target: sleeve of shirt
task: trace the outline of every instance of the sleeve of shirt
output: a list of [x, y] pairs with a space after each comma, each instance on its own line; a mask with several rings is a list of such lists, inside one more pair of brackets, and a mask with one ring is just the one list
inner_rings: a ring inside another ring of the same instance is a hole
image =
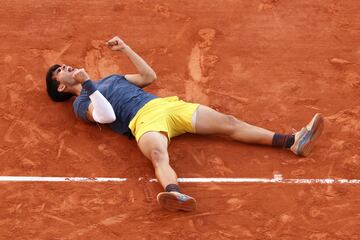
[[91, 99], [87, 96], [80, 96], [76, 98], [73, 104], [73, 109], [76, 117], [86, 122], [90, 122], [87, 118], [87, 111], [91, 101], [89, 100]]

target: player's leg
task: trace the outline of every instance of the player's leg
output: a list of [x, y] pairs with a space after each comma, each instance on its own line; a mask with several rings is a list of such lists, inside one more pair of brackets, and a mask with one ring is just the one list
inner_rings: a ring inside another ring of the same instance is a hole
[[157, 132], [148, 132], [144, 134], [139, 140], [138, 145], [141, 151], [152, 163], [155, 170], [155, 174], [161, 185], [165, 188], [171, 184], [177, 184], [177, 176], [175, 172], [169, 163], [169, 157], [167, 149], [168, 145], [168, 140], [164, 133]]
[[223, 134], [228, 136], [235, 140], [247, 143], [270, 145], [289, 149], [298, 155], [307, 156], [312, 149], [314, 140], [321, 134], [323, 127], [323, 118], [320, 114], [316, 114], [307, 126], [293, 135], [280, 134], [252, 125], [240, 120], [233, 116], [224, 114], [217, 111], [201, 104], [193, 116], [193, 125], [197, 134]]
[[172, 211], [177, 210], [191, 211], [195, 209], [196, 205], [195, 199], [191, 197], [181, 193], [177, 181], [177, 176], [174, 170], [170, 165], [169, 161], [169, 157], [167, 149], [168, 145], [168, 140], [167, 136], [163, 133], [157, 132], [147, 132], [143, 134], [139, 140], [138, 145], [142, 153], [152, 162], [155, 172], [157, 178], [165, 190], [165, 192], [158, 194], [158, 202], [165, 208]]
[[193, 124], [195, 127], [195, 132], [198, 134], [223, 134], [228, 136], [235, 140], [247, 143], [271, 145], [273, 137], [275, 133], [266, 129], [255, 126], [242, 121], [231, 115], [224, 114], [204, 105], [200, 105], [196, 111], [193, 116]]

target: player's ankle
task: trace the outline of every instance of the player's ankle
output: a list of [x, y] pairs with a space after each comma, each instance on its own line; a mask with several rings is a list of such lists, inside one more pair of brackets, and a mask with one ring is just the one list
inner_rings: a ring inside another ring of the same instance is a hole
[[176, 184], [169, 184], [165, 187], [165, 191], [168, 192], [176, 192], [181, 193], [180, 190], [179, 186]]
[[293, 144], [294, 144], [295, 140], [295, 135], [285, 135], [277, 133], [275, 133], [273, 137], [272, 144], [272, 146], [276, 147], [280, 147], [288, 149], [290, 149]]

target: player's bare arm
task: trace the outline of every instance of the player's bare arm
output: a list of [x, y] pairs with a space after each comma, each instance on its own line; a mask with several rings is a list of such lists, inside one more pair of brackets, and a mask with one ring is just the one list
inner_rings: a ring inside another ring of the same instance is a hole
[[124, 53], [130, 60], [134, 65], [136, 68], [138, 72], [138, 74], [126, 74], [125, 77], [128, 81], [133, 83], [142, 88], [152, 83], [156, 78], [156, 74], [154, 70], [135, 52], [126, 44], [124, 42], [120, 37], [116, 36], [107, 42], [108, 47], [112, 50], [115, 51], [120, 51]]
[[[156, 79], [156, 75], [153, 69], [137, 54], [127, 45], [125, 44], [123, 40], [116, 36], [107, 42], [107, 46], [114, 51], [120, 51], [124, 53], [131, 61], [139, 72], [138, 74], [126, 74], [125, 79], [129, 81], [142, 88], [152, 83]], [[95, 120], [94, 119], [94, 106], [92, 101], [89, 105], [86, 115], [88, 120], [92, 122], [100, 122]], [[81, 72], [78, 77], [78, 83], [82, 83], [90, 78], [84, 70], [85, 75]], [[110, 116], [110, 120], [105, 120], [100, 123], [109, 123], [112, 119]]]

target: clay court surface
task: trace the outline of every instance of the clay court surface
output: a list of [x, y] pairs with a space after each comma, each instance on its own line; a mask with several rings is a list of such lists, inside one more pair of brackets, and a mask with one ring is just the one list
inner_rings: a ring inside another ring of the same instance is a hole
[[101, 44], [118, 34], [155, 69], [158, 79], [145, 90], [162, 97], [176, 95], [185, 100], [205, 104], [225, 113], [232, 114], [246, 121], [278, 132], [289, 133], [304, 126], [317, 111], [325, 115], [325, 129], [311, 156], [302, 159], [287, 151], [232, 142], [225, 137], [185, 135], [173, 139], [169, 149], [172, 164], [180, 177], [271, 178], [274, 173], [281, 173], [284, 178], [329, 178], [360, 179], [360, 173], [360, 17], [360, 2], [356, 0], [234, 1], [197, 0], [157, 1], [78, 1], [2, 0], [0, 10], [0, 132], [0, 176], [120, 177], [129, 178], [125, 183], [46, 183], [0, 182], [0, 239], [261, 239], [360, 240], [360, 185], [329, 184], [325, 185], [316, 184], [182, 183], [182, 190], [198, 199], [198, 209], [191, 213], [176, 213], [163, 211], [156, 203], [156, 194], [162, 190], [158, 183], [138, 182], [139, 177], [154, 178], [152, 165], [139, 151], [134, 140], [115, 134], [105, 126], [88, 125], [76, 119], [72, 111], [72, 101], [62, 104], [51, 102], [46, 94], [44, 77], [48, 67], [56, 62], [78, 67], [84, 66], [94, 80], [112, 73], [133, 73], [135, 69], [124, 55], [107, 49]]

